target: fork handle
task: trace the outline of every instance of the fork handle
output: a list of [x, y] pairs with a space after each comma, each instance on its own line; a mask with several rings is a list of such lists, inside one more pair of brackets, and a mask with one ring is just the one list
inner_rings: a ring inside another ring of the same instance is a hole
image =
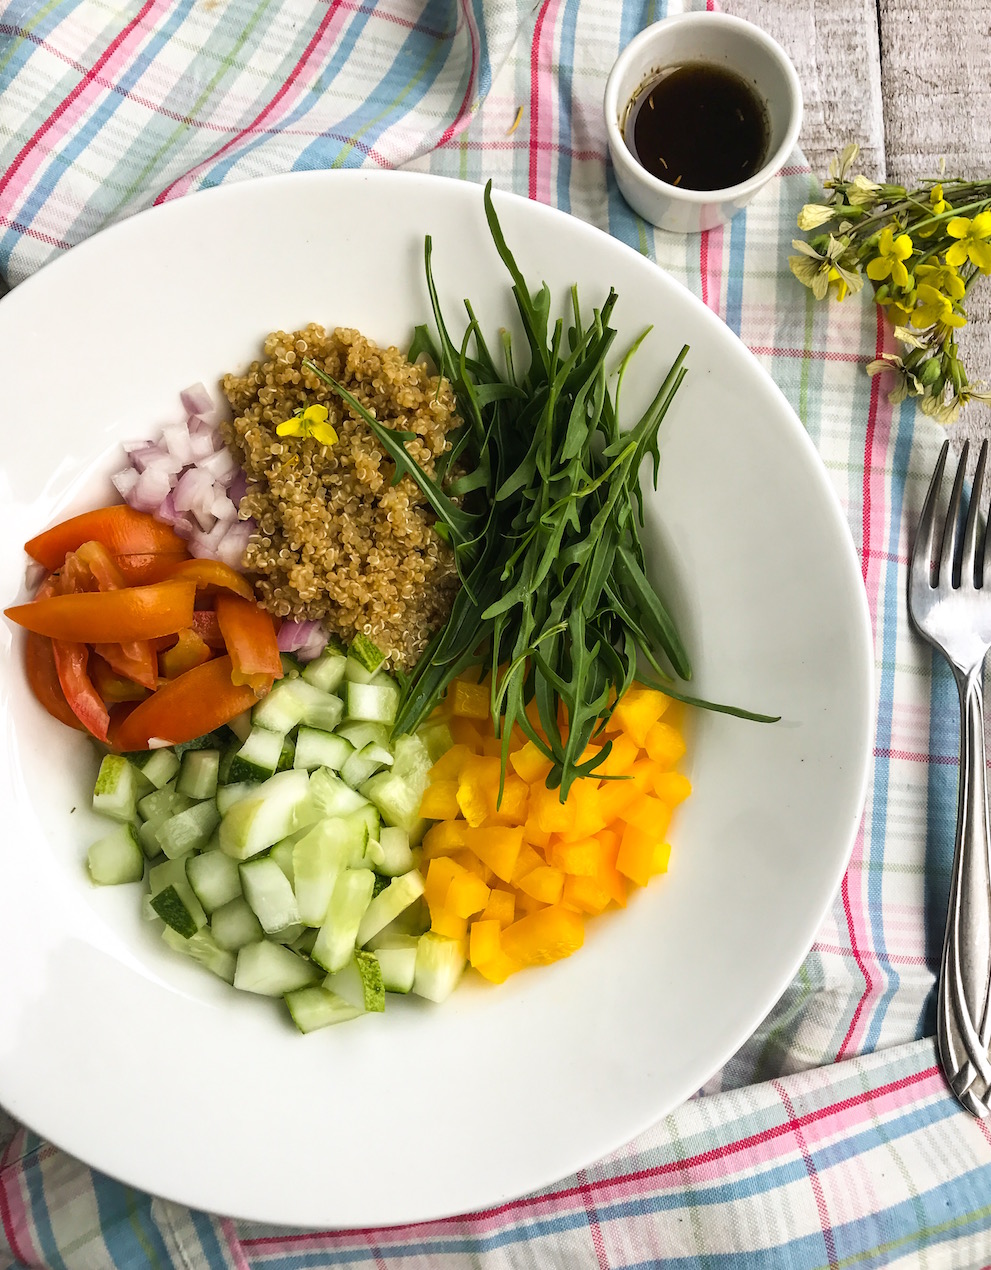
[[975, 1116], [986, 1117], [991, 1113], [991, 895], [991, 847], [985, 755], [982, 663], [969, 672], [954, 670], [960, 699], [961, 732], [956, 841], [938, 994], [937, 1044], [944, 1071], [958, 1101]]

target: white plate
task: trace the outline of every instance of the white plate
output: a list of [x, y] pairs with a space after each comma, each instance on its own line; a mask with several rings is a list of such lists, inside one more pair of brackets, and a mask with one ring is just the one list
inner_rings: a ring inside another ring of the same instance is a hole
[[[683, 341], [690, 343], [689, 375], [664, 425], [660, 493], [648, 498], [647, 554], [673, 594], [703, 694], [783, 715], [776, 727], [699, 714], [689, 762], [696, 792], [676, 818], [670, 874], [631, 899], [628, 909], [590, 922], [581, 954], [493, 989], [468, 979], [445, 1006], [391, 998], [386, 1016], [301, 1038], [271, 1001], [241, 997], [162, 947], [140, 919], [137, 887], [91, 889], [81, 861], [98, 824], [86, 809], [95, 763], [87, 744], [44, 714], [25, 689], [16, 630], [0, 627], [0, 715], [6, 759], [0, 778], [0, 1102], [46, 1137], [103, 1171], [157, 1194], [220, 1213], [311, 1227], [385, 1225], [464, 1211], [544, 1186], [624, 1143], [694, 1092], [749, 1035], [796, 972], [842, 875], [862, 806], [872, 728], [871, 637], [860, 575], [847, 527], [813, 446], [775, 385], [725, 326], [662, 271], [596, 229], [533, 202], [497, 198], [506, 233], [529, 280], [547, 279], [562, 302], [575, 281], [587, 307], [616, 287], [622, 341], [655, 324], [624, 390], [627, 413], [646, 401]], [[402, 348], [429, 312], [422, 272], [423, 234], [434, 235], [437, 283], [453, 324], [467, 295], [490, 332], [512, 318], [507, 279], [486, 232], [479, 187], [416, 174], [309, 173], [239, 184], [173, 203], [101, 233], [23, 285], [0, 305], [0, 348], [4, 349], [6, 452], [0, 487], [0, 593], [7, 604], [23, 593], [22, 542], [55, 520], [110, 499], [120, 440], [148, 436], [179, 413], [177, 390], [247, 363], [266, 331], [317, 322], [347, 325]]]

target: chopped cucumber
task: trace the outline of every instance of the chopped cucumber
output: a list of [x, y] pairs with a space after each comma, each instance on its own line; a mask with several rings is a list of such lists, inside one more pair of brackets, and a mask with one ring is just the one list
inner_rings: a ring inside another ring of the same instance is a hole
[[138, 812], [139, 771], [122, 755], [106, 754], [102, 760], [93, 792], [92, 805], [94, 812], [122, 822], [132, 822], [137, 820]]
[[277, 682], [265, 698], [254, 707], [251, 713], [252, 728], [265, 728], [283, 736], [299, 723], [302, 717], [302, 705], [296, 693], [297, 680], [283, 679]]
[[171, 860], [206, 846], [221, 820], [216, 804], [211, 800], [196, 804], [165, 821], [157, 829], [157, 838], [162, 850]]
[[295, 922], [276, 931], [267, 933], [268, 938], [278, 943], [293, 947], [308, 928], [301, 923]]
[[191, 937], [185, 938], [167, 925], [162, 932], [163, 939], [172, 949], [186, 954], [230, 984], [234, 983], [236, 964], [236, 957], [233, 952], [220, 947], [208, 929], [197, 930]]
[[255, 793], [236, 802], [222, 819], [220, 827], [220, 848], [236, 859], [245, 860], [265, 850], [298, 828], [297, 818], [307, 800], [310, 784], [307, 774], [301, 771], [288, 771], [275, 775], [258, 787]]
[[414, 868], [414, 858], [408, 835], [404, 829], [392, 826], [384, 826], [379, 830], [378, 838], [370, 840], [368, 852], [372, 864], [376, 871], [389, 877], [396, 877], [408, 872]]
[[322, 821], [295, 844], [292, 856], [293, 877], [300, 919], [306, 926], [321, 927], [326, 919], [334, 887], [339, 875], [348, 864], [351, 854], [351, 844], [345, 823], [339, 819], [329, 818]]
[[429, 931], [419, 938], [412, 991], [417, 994], [435, 1002], [442, 1002], [451, 994], [461, 978], [467, 963], [464, 941], [445, 937]]
[[355, 751], [354, 747], [342, 736], [306, 727], [301, 726], [297, 734], [293, 767], [310, 771], [316, 768], [325, 767], [338, 772]]
[[353, 1006], [321, 985], [312, 985], [285, 994], [285, 1001], [293, 1020], [300, 1032], [305, 1034], [324, 1027], [347, 1021], [359, 1016], [363, 1011]]
[[282, 755], [284, 738], [281, 733], [269, 730], [262, 726], [255, 726], [233, 757], [229, 769], [228, 778], [231, 783], [247, 781], [261, 781], [275, 774]]
[[186, 871], [186, 861], [182, 858], [175, 860], [165, 860], [161, 863], [150, 868], [148, 876], [149, 893], [153, 896], [170, 885], [181, 883], [185, 885], [188, 881]]
[[382, 767], [392, 766], [393, 756], [389, 750], [375, 742], [371, 742], [360, 750], [354, 751], [342, 767], [340, 773], [342, 779], [353, 788], [356, 788]]
[[435, 763], [455, 744], [449, 724], [443, 721], [437, 721], [432, 723], [427, 723], [418, 728], [415, 735], [425, 745], [431, 763]]
[[164, 748], [148, 752], [147, 760], [142, 764], [141, 773], [156, 789], [161, 789], [176, 777], [180, 768], [180, 760], [171, 748]]
[[351, 848], [350, 867], [374, 867], [368, 853], [368, 843], [379, 835], [381, 824], [379, 814], [371, 803], [366, 804], [340, 818], [346, 827]]
[[276, 770], [280, 772], [294, 768], [295, 746], [295, 741], [288, 736], [284, 738], [281, 752]]
[[161, 844], [158, 839], [157, 824], [150, 821], [139, 824], [137, 831], [138, 840], [147, 859], [154, 860], [162, 854]]
[[299, 935], [293, 940], [289, 946], [296, 952], [302, 955], [309, 957], [317, 937], [318, 932], [316, 928], [308, 927], [304, 927]]
[[348, 651], [348, 658], [357, 663], [370, 675], [375, 674], [385, 663], [386, 655], [370, 638], [363, 633], [359, 632], [353, 638]]
[[234, 784], [226, 784], [217, 789], [216, 803], [221, 816], [225, 816], [233, 805], [242, 798], [247, 796], [259, 788], [259, 782], [245, 781]]
[[186, 872], [189, 883], [206, 913], [211, 914], [242, 894], [238, 864], [221, 850], [212, 849], [186, 859]]
[[305, 666], [302, 672], [302, 678], [313, 686], [327, 693], [335, 693], [344, 680], [346, 658], [343, 654], [333, 651], [329, 647], [320, 656]]
[[418, 871], [413, 870], [392, 880], [385, 889], [370, 902], [357, 931], [356, 942], [361, 947], [378, 933], [424, 893], [423, 879]]
[[268, 996], [282, 996], [311, 984], [320, 977], [317, 968], [283, 945], [264, 940], [243, 946], [238, 952], [234, 983], [235, 988]]
[[429, 908], [424, 897], [420, 898], [406, 908], [377, 934], [371, 938], [365, 946], [370, 950], [376, 950], [381, 946], [387, 946], [391, 940], [401, 936], [409, 936], [418, 937], [431, 927]]
[[300, 914], [292, 886], [275, 860], [269, 856], [248, 860], [240, 865], [241, 884], [244, 896], [266, 933], [278, 932], [300, 922]]
[[419, 940], [416, 936], [406, 935], [404, 936], [393, 936], [377, 945], [374, 951], [380, 966], [384, 991], [405, 994], [411, 991], [414, 980], [417, 951]]
[[282, 675], [283, 679], [291, 680], [299, 677], [303, 669], [303, 664], [294, 654], [285, 652], [280, 654], [280, 659], [282, 667]]
[[182, 756], [180, 773], [176, 785], [177, 791], [195, 800], [213, 799], [217, 792], [220, 752], [212, 749], [204, 749], [195, 751], [188, 751]]
[[194, 806], [194, 800], [178, 792], [173, 782], [168, 782], [161, 788], [141, 798], [137, 805], [138, 812], [144, 821], [158, 826], [173, 816]]
[[293, 856], [295, 844], [298, 835], [291, 835], [273, 846], [268, 857], [276, 862], [286, 877], [291, 886], [295, 887], [294, 861]]
[[341, 969], [326, 978], [323, 986], [363, 1012], [383, 1012], [385, 1007], [385, 992], [381, 968], [375, 954], [357, 951]]
[[359, 791], [378, 808], [384, 822], [388, 825], [401, 828], [407, 833], [411, 844], [418, 844], [426, 830], [427, 822], [419, 817], [419, 809], [427, 783], [412, 785], [393, 770], [381, 771], [362, 784]]
[[252, 725], [252, 710], [248, 709], [228, 722], [226, 726], [232, 732], [239, 742], [243, 742], [250, 733]]
[[419, 736], [406, 734], [397, 738], [393, 749], [394, 757], [393, 772], [411, 785], [418, 785], [421, 790], [425, 789], [428, 782], [429, 773], [433, 763], [426, 745]]
[[87, 867], [92, 881], [99, 885], [115, 885], [142, 880], [144, 872], [145, 857], [133, 825], [129, 823], [120, 823], [108, 834], [91, 845], [87, 854]]
[[151, 902], [155, 911], [165, 924], [187, 939], [206, 924], [206, 915], [191, 888], [185, 880], [178, 880], [153, 894]]
[[387, 725], [356, 720], [346, 720], [338, 726], [335, 732], [336, 736], [345, 738], [358, 751], [368, 744], [375, 743], [391, 750], [390, 743], [390, 730]]
[[348, 682], [347, 687], [346, 703], [348, 719], [372, 722], [388, 725], [394, 723], [400, 700], [399, 687], [390, 680], [384, 683], [360, 683]]
[[347, 870], [340, 874], [334, 887], [326, 918], [310, 954], [313, 961], [331, 974], [345, 965], [355, 950], [357, 933], [363, 917], [371, 901], [375, 875], [370, 869]]
[[304, 725], [332, 733], [340, 722], [343, 715], [344, 705], [340, 698], [332, 694], [322, 691], [307, 681], [301, 679], [293, 681], [290, 686], [301, 707], [301, 712], [299, 722]]
[[369, 800], [353, 789], [332, 772], [327, 769], [321, 768], [316, 771], [310, 779], [309, 788], [311, 798], [315, 807], [321, 815], [334, 817], [347, 815], [368, 805]]
[[236, 951], [248, 944], [261, 940], [263, 936], [261, 925], [243, 896], [226, 903], [211, 915], [211, 927], [214, 938], [220, 947], [232, 951]]

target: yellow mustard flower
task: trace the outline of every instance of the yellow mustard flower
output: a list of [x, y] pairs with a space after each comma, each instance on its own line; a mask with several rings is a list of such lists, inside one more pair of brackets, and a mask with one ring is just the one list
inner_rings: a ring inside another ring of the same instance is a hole
[[947, 327], [962, 327], [966, 322], [966, 318], [954, 310], [951, 299], [935, 287], [927, 283], [922, 283], [918, 288], [919, 305], [913, 312], [911, 316], [912, 325], [918, 329], [928, 328], [938, 323]]
[[329, 411], [325, 405], [312, 405], [302, 409], [297, 410], [291, 418], [277, 426], [276, 431], [279, 436], [311, 437], [323, 445], [332, 445], [337, 442], [338, 436], [335, 430], [329, 423]]
[[946, 251], [946, 262], [958, 269], [969, 260], [984, 274], [991, 273], [991, 245], [986, 241], [991, 235], [991, 211], [983, 211], [972, 219], [961, 217], [951, 218], [946, 227], [946, 231], [949, 236], [957, 240]]
[[951, 264], [921, 264], [916, 267], [916, 275], [920, 281], [942, 292], [953, 301], [963, 300], [966, 292], [965, 282]]
[[828, 278], [829, 290], [837, 301], [842, 302], [847, 296], [849, 292], [849, 287], [845, 278], [839, 273], [835, 267], [831, 267], [828, 272]]
[[[952, 210], [951, 204], [944, 198], [942, 184], [936, 183], [930, 190], [930, 203], [929, 216], [940, 216]], [[920, 237], [928, 238], [934, 235], [940, 228], [940, 222], [935, 222], [918, 230]]]
[[867, 263], [866, 269], [867, 275], [872, 281], [881, 282], [890, 276], [894, 284], [899, 287], [904, 287], [908, 284], [909, 274], [904, 262], [911, 256], [914, 248], [910, 235], [902, 234], [895, 238], [892, 228], [888, 227], [881, 231], [878, 246], [879, 255]]

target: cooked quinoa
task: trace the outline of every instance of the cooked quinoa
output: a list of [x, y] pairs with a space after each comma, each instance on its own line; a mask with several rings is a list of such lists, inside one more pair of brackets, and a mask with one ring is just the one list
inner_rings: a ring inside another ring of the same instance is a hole
[[[406, 445], [412, 457], [433, 475], [435, 459], [447, 449], [446, 433], [460, 423], [450, 386], [393, 348], [382, 349], [355, 330], [310, 325], [292, 333], [275, 331], [264, 342], [264, 361], [254, 363], [242, 374], [226, 374], [221, 383], [235, 418], [221, 425], [225, 441], [246, 470], [248, 486], [239, 511], [258, 522], [244, 560], [265, 606], [276, 615], [297, 620], [319, 619], [346, 642], [361, 630], [401, 665], [412, 666], [430, 635], [448, 615], [457, 583], [452, 553], [433, 528], [434, 517], [416, 485], [406, 476], [393, 486], [394, 465], [363, 422], [313, 372], [300, 369], [307, 357], [344, 385], [384, 425], [416, 434]], [[326, 406], [339, 441], [326, 447], [311, 437], [277, 436], [275, 429], [299, 408], [319, 403]]]

